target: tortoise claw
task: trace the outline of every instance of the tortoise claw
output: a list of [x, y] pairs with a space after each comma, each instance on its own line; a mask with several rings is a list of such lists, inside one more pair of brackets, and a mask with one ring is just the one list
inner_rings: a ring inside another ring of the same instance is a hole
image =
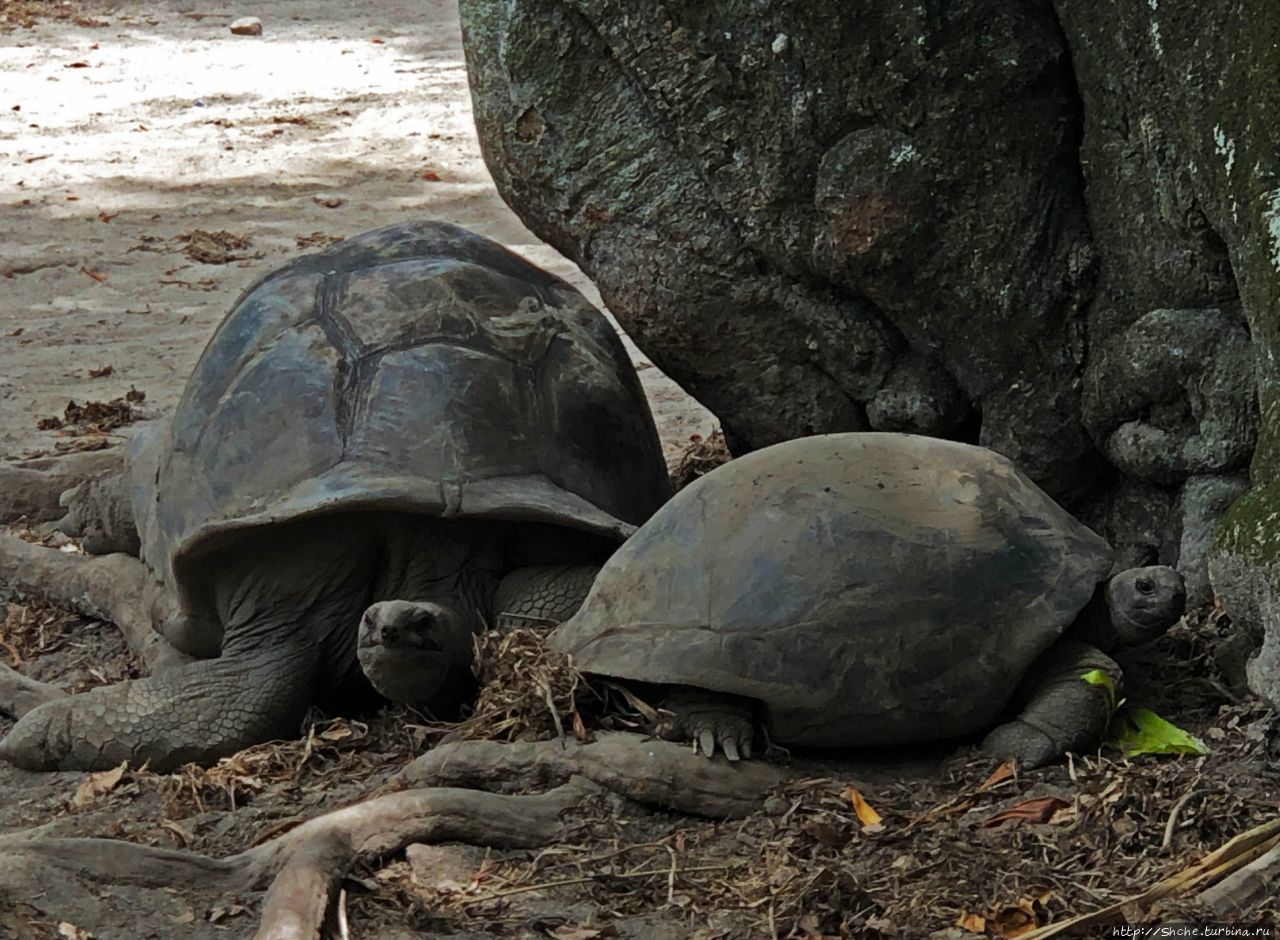
[[703, 728], [697, 737], [697, 746], [695, 750], [700, 746], [702, 754], [709, 758], [713, 757], [715, 753], [716, 743], [714, 733], [710, 728]]
[[678, 694], [669, 695], [664, 707], [674, 713], [674, 729], [693, 741], [693, 751], [709, 758], [714, 756], [718, 747], [729, 761], [734, 762], [751, 758], [753, 751], [752, 744], [755, 733], [752, 708], [748, 702], [733, 697], [693, 690], [680, 690]]

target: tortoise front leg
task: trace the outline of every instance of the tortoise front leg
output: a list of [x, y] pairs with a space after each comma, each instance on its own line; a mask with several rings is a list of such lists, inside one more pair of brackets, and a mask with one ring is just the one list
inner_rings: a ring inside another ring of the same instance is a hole
[[599, 565], [533, 565], [516, 569], [504, 577], [497, 588], [494, 601], [494, 627], [504, 630], [527, 626], [542, 627], [554, 627], [573, 616], [582, 605], [599, 571]]
[[264, 644], [259, 648], [192, 663], [150, 678], [128, 681], [45, 702], [27, 713], [0, 743], [0, 758], [28, 770], [89, 770], [109, 768], [128, 760], [135, 768], [148, 763], [153, 771], [164, 772], [189, 762], [209, 763], [266, 740], [295, 735], [311, 701], [316, 665], [316, 648], [302, 632], [292, 644]]
[[86, 480], [64, 495], [61, 500], [68, 510], [57, 528], [66, 535], [82, 538], [81, 545], [85, 552], [92, 555], [102, 555], [119, 552], [136, 557], [140, 555], [141, 541], [128, 491], [128, 480], [123, 472], [106, 474]]
[[1015, 758], [1021, 768], [1034, 768], [1054, 762], [1069, 752], [1084, 752], [1097, 747], [1108, 725], [1122, 685], [1122, 671], [1117, 663], [1095, 647], [1080, 642], [1062, 641], [1050, 648], [1033, 665], [1021, 686], [1026, 704], [1017, 718], [992, 730], [983, 741], [983, 749], [1000, 758]]

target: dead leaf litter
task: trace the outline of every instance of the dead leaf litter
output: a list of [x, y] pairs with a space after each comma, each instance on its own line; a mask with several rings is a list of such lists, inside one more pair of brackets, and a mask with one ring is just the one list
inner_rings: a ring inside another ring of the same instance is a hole
[[[1077, 756], [1064, 765], [1027, 773], [961, 749], [947, 760], [871, 774], [876, 758], [846, 762], [796, 756], [793, 781], [768, 798], [761, 812], [741, 822], [717, 823], [655, 812], [617, 814], [583, 806], [568, 842], [538, 851], [492, 851], [466, 846], [431, 847], [449, 857], [451, 875], [435, 877], [403, 855], [351, 873], [344, 901], [353, 932], [371, 936], [391, 927], [491, 935], [609, 936], [615, 925], [641, 924], [703, 937], [914, 937], [945, 930], [1007, 938], [1133, 897], [1202, 858], [1238, 834], [1280, 815], [1280, 720], [1256, 702], [1229, 702], [1196, 676], [1220, 623], [1204, 616], [1152, 654], [1172, 665], [1136, 684], [1176, 690], [1175, 702], [1153, 703], [1213, 746], [1207, 756], [1123, 758], [1117, 751]], [[449, 726], [397, 706], [360, 719], [313, 716], [301, 738], [249, 748], [208, 768], [189, 766], [169, 775], [125, 767], [83, 776], [38, 807], [23, 807], [28, 826], [43, 814], [74, 812], [75, 831], [227, 855], [277, 835], [308, 818], [391, 786], [394, 772], [441, 735], [546, 738], [596, 723], [595, 695], [563, 660], [547, 655], [538, 629], [483, 635], [477, 642], [482, 689], [472, 714]], [[96, 659], [78, 618], [11, 605], [2, 631], [8, 658], [25, 670], [40, 662]], [[1132, 912], [1138, 919], [1198, 913], [1186, 899], [1172, 897]], [[1275, 918], [1278, 902], [1270, 897], [1241, 917]]]

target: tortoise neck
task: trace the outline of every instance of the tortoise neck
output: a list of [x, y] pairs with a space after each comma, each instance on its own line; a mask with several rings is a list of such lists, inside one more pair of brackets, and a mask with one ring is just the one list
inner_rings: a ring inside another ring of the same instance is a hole
[[1091, 645], [1106, 653], [1113, 651], [1117, 647], [1115, 631], [1111, 619], [1111, 614], [1106, 595], [1107, 581], [1099, 584], [1090, 600], [1068, 629], [1066, 636], [1071, 639]]

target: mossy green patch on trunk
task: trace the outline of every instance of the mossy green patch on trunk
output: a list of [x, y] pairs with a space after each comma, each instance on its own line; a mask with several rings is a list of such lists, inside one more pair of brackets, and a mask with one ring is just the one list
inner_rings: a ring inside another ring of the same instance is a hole
[[1233, 503], [1222, 520], [1215, 545], [1215, 553], [1230, 555], [1258, 564], [1280, 565], [1280, 483], [1274, 483], [1253, 489]]

